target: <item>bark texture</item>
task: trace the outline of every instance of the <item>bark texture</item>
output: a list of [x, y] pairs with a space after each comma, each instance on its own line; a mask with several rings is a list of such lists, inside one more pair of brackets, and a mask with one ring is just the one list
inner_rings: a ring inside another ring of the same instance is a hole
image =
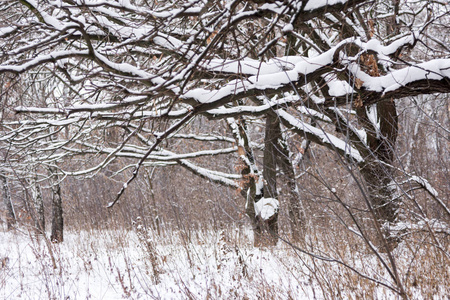
[[[263, 172], [263, 177], [265, 181], [264, 188], [264, 198], [273, 198], [278, 199], [277, 186], [277, 157], [279, 156], [278, 147], [278, 142], [281, 135], [280, 123], [276, 115], [268, 114], [266, 120], [265, 136], [264, 143]], [[278, 238], [278, 212], [275, 212], [275, 214], [267, 220], [262, 220], [258, 215], [258, 220], [261, 224], [268, 232], [266, 244], [269, 246], [273, 246], [277, 244]]]
[[56, 182], [52, 188], [52, 221], [51, 236], [50, 238], [52, 242], [57, 243], [63, 242], [64, 238], [63, 237], [63, 230], [64, 226], [63, 213], [62, 202], [61, 191], [59, 181], [56, 174]]
[[12, 204], [11, 195], [9, 187], [6, 176], [0, 173], [0, 178], [2, 186], [4, 204], [6, 208], [6, 218], [7, 230], [9, 230], [13, 229], [15, 224], [16, 224], [16, 218], [13, 205]]
[[45, 217], [44, 204], [40, 185], [35, 182], [34, 181], [33, 188], [33, 198], [35, 210], [35, 226], [38, 233], [43, 234], [44, 234], [45, 230]]
[[[394, 176], [394, 170], [389, 166], [393, 163], [395, 147], [398, 131], [398, 117], [395, 102], [391, 101], [383, 101], [376, 104], [376, 114], [367, 112], [366, 108], [358, 108], [357, 113], [360, 121], [366, 129], [367, 135], [367, 144], [370, 150], [370, 153], [366, 160], [367, 162], [360, 169], [362, 175], [365, 180], [368, 194], [371, 204], [378, 222], [382, 227], [386, 238], [391, 242], [396, 243], [394, 238], [390, 237], [389, 227], [397, 222], [399, 203], [395, 198], [394, 190], [391, 184]], [[375, 114], [378, 126], [373, 124]], [[368, 115], [372, 115], [372, 121], [370, 121]]]
[[302, 241], [305, 233], [304, 212], [301, 205], [302, 200], [298, 188], [295, 177], [295, 172], [290, 159], [288, 145], [283, 141], [279, 141], [278, 148], [280, 154], [278, 161], [280, 168], [283, 172], [286, 179], [289, 190], [288, 199], [288, 210], [291, 228], [292, 236], [292, 241], [297, 242]]

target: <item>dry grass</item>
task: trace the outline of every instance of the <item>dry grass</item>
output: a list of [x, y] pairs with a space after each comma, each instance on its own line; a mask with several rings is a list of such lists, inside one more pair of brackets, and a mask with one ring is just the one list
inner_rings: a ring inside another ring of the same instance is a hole
[[[6, 245], [0, 252], [5, 262], [0, 270], [0, 297], [7, 299], [88, 299], [249, 299], [396, 299], [399, 295], [381, 284], [396, 287], [385, 268], [377, 257], [353, 234], [333, 230], [313, 232], [304, 244], [297, 246], [302, 250], [322, 257], [335, 258], [334, 262], [316, 258], [297, 250], [286, 243], [280, 242], [277, 247], [260, 249], [252, 248], [252, 233], [247, 227], [230, 225], [219, 230], [206, 226], [193, 230], [164, 230], [158, 234], [139, 219], [132, 230], [113, 228], [106, 230], [82, 230], [66, 233], [65, 243], [52, 245], [58, 268], [53, 269], [45, 244], [40, 239], [22, 232], [10, 233], [1, 233], [2, 245]], [[430, 239], [421, 234], [412, 234], [393, 252], [403, 284], [410, 299], [445, 299], [450, 293], [449, 283], [450, 274], [448, 253], [431, 243]], [[448, 239], [440, 239], [443, 247], [448, 247]]]

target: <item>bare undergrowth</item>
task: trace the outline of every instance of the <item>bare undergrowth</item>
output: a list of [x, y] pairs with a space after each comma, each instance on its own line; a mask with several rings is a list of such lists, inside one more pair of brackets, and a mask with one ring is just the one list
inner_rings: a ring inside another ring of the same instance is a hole
[[[395, 299], [397, 294], [388, 288], [391, 284], [388, 274], [375, 255], [366, 249], [357, 238], [340, 235], [331, 229], [327, 232], [315, 233], [302, 245], [291, 246], [280, 241], [276, 247], [259, 249], [253, 248], [251, 242], [251, 229], [243, 227], [228, 227], [217, 230], [204, 227], [187, 233], [181, 230], [163, 231], [160, 235], [148, 228], [138, 219], [135, 228], [131, 231], [119, 229], [68, 232], [64, 243], [52, 245], [57, 262], [57, 268], [53, 269], [47, 248], [40, 239], [22, 232], [1, 232], [0, 237], [3, 246], [0, 255], [4, 258], [0, 272], [0, 297], [4, 299], [111, 299], [347, 299]], [[393, 252], [406, 290], [410, 299], [444, 299], [450, 292], [447, 283], [450, 277], [449, 259], [445, 252], [431, 244], [429, 238], [420, 234], [412, 234]], [[334, 262], [320, 259], [324, 257], [335, 258]], [[303, 250], [318, 257], [305, 254]]]

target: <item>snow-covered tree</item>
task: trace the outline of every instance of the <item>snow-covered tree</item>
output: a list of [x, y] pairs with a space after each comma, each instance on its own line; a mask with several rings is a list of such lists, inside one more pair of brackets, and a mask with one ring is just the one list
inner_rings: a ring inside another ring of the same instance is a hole
[[[6, 172], [13, 166], [18, 170], [29, 164], [57, 167], [56, 163], [72, 157], [99, 155], [102, 162], [90, 165], [85, 161], [68, 169], [58, 168], [61, 177], [96, 173], [120, 157], [134, 159], [132, 175], [109, 205], [114, 205], [144, 166], [179, 165], [210, 181], [237, 189], [246, 197], [247, 210], [259, 238], [266, 228], [272, 235], [271, 244], [277, 243], [278, 192], [276, 182], [280, 171], [290, 179], [290, 215], [293, 228], [300, 229], [302, 222], [301, 203], [290, 152], [293, 136], [301, 137], [306, 142], [320, 145], [336, 153], [349, 170], [357, 169], [363, 179], [361, 187], [367, 207], [373, 218], [380, 243], [387, 251], [395, 242], [389, 228], [397, 222], [399, 205], [394, 174], [394, 158], [398, 127], [397, 99], [427, 94], [448, 93], [450, 89], [450, 53], [448, 35], [449, 8], [446, 1], [404, 0], [380, 1], [349, 0], [269, 1], [213, 1], [191, 0], [181, 1], [22, 0], [0, 2], [0, 66], [3, 112], [1, 150], [7, 157]], [[239, 155], [240, 172], [215, 170], [199, 165], [197, 158], [214, 159], [217, 155]], [[253, 153], [259, 146], [252, 142], [249, 127], [265, 121], [264, 158], [261, 165]], [[228, 134], [201, 132], [190, 125], [193, 120], [205, 117], [222, 127], [229, 126]], [[210, 150], [188, 149], [179, 153], [167, 142], [180, 139], [210, 142]], [[37, 103], [30, 92], [35, 84], [44, 85], [45, 101]], [[365, 240], [369, 239], [361, 228], [360, 233]], [[19, 116], [12, 116], [11, 106]], [[441, 200], [442, 209], [449, 210]], [[264, 207], [272, 213], [263, 213]]]

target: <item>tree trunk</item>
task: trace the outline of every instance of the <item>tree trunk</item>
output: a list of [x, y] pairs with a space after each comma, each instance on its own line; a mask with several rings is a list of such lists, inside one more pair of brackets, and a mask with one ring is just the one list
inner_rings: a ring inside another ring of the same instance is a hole
[[43, 234], [45, 233], [45, 219], [44, 206], [42, 194], [40, 185], [35, 182], [34, 181], [32, 190], [33, 194], [33, 198], [35, 210], [35, 226], [38, 233]]
[[[377, 220], [383, 228], [386, 239], [394, 244], [397, 243], [396, 239], [391, 237], [389, 227], [397, 222], [399, 204], [395, 197], [394, 193], [395, 189], [392, 185], [394, 172], [390, 166], [393, 162], [395, 146], [398, 129], [398, 119], [395, 102], [391, 101], [381, 101], [376, 106], [376, 113], [367, 111], [365, 107], [357, 109], [357, 113], [360, 120], [366, 129], [368, 146], [371, 152], [370, 157], [366, 158], [367, 162], [360, 170], [363, 177], [366, 183], [368, 195], [375, 213]], [[373, 120], [376, 115], [376, 122], [380, 125], [374, 125]], [[369, 114], [373, 118], [370, 122]]]
[[305, 232], [304, 216], [304, 212], [301, 206], [301, 197], [297, 185], [295, 177], [295, 172], [290, 159], [288, 146], [285, 142], [280, 140], [278, 145], [278, 149], [280, 153], [279, 158], [279, 164], [286, 178], [289, 189], [288, 202], [288, 206], [292, 237], [292, 242], [298, 242], [303, 240]]
[[64, 224], [63, 219], [63, 213], [62, 202], [61, 191], [59, 182], [57, 174], [55, 175], [56, 179], [55, 178], [55, 183], [52, 187], [52, 222], [51, 235], [50, 240], [55, 243], [63, 242], [63, 228]]
[[262, 224], [259, 219], [256, 215], [255, 208], [255, 204], [262, 196], [262, 190], [258, 194], [257, 185], [254, 178], [250, 178], [251, 184], [249, 187], [247, 192], [246, 213], [249, 217], [251, 221], [253, 230], [254, 238], [253, 236], [254, 242], [254, 247], [261, 247], [265, 245], [264, 240], [263, 232], [263, 228]]
[[[278, 145], [279, 138], [281, 137], [281, 132], [279, 120], [274, 114], [267, 114], [266, 123], [264, 145], [265, 143], [263, 162], [263, 177], [265, 181], [264, 188], [264, 198], [278, 198], [277, 187], [277, 157], [279, 156]], [[276, 246], [278, 239], [278, 211], [276, 211], [272, 217], [267, 220], [263, 220], [259, 217], [257, 217], [258, 221], [269, 233], [265, 244], [268, 246]]]
[[6, 209], [6, 218], [7, 230], [9, 230], [13, 229], [15, 224], [16, 224], [16, 218], [13, 205], [12, 204], [11, 195], [9, 187], [6, 176], [0, 173], [0, 180], [2, 181], [3, 199]]
[[228, 122], [238, 145], [239, 162], [237, 166], [243, 178], [241, 182], [241, 194], [246, 200], [245, 211], [251, 222], [254, 235], [254, 247], [259, 247], [263, 246], [263, 230], [262, 225], [257, 218], [255, 210], [255, 202], [262, 198], [262, 193], [261, 184], [258, 184], [261, 179], [255, 163], [254, 155], [249, 141], [245, 119], [240, 116], [237, 120], [230, 118]]

